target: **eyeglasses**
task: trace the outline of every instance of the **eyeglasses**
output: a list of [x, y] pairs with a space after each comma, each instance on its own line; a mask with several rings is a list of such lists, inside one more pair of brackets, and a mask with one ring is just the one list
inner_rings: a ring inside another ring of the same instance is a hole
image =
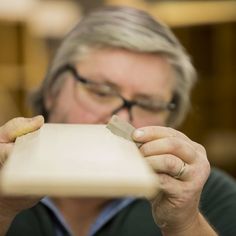
[[142, 118], [147, 116], [148, 117], [153, 118], [163, 112], [176, 110], [176, 104], [175, 97], [168, 103], [160, 101], [155, 100], [150, 98], [138, 98], [134, 100], [128, 100], [123, 97], [117, 90], [114, 86], [106, 83], [99, 83], [85, 78], [81, 76], [73, 65], [68, 64], [58, 69], [58, 71], [53, 75], [51, 82], [51, 86], [59, 76], [72, 76], [76, 83], [74, 87], [75, 91], [75, 99], [79, 102], [81, 102], [81, 93], [86, 97], [85, 101], [90, 105], [95, 112], [100, 112], [100, 111], [109, 109], [111, 110], [110, 114], [114, 114], [118, 113], [121, 109], [127, 109], [129, 113], [129, 117], [132, 122], [133, 116]]

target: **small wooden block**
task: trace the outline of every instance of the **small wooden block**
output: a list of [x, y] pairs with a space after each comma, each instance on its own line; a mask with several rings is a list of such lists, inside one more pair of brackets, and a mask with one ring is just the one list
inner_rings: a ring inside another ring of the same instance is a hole
[[103, 125], [56, 124], [45, 124], [39, 130], [17, 138], [12, 152], [1, 171], [1, 192], [7, 195], [21, 196], [26, 195], [76, 196], [103, 197], [138, 196], [143, 196], [150, 197], [156, 193], [158, 188], [158, 181], [154, 172], [142, 156], [134, 142], [115, 135]]

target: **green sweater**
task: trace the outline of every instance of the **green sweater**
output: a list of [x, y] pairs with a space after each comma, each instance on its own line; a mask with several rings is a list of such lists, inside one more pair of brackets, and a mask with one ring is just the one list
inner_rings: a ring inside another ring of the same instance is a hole
[[[201, 198], [200, 208], [202, 213], [219, 234], [225, 236], [236, 236], [236, 184], [232, 178], [217, 170], [213, 169], [209, 178], [204, 188]], [[138, 199], [122, 210], [97, 232], [95, 236], [160, 236], [161, 234], [160, 230], [155, 224], [152, 217], [151, 208], [149, 202], [143, 199]], [[34, 207], [24, 211], [17, 215], [10, 228], [6, 236], [54, 236], [54, 231], [53, 224], [51, 218], [51, 214], [43, 204], [39, 203]]]

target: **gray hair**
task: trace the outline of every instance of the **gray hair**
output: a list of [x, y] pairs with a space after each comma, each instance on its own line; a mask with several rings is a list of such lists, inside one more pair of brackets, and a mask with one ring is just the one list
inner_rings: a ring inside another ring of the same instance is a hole
[[147, 13], [143, 11], [134, 8], [126, 7], [110, 6], [92, 12], [83, 18], [65, 38], [58, 50], [50, 66], [46, 77], [41, 87], [34, 96], [33, 105], [37, 112], [47, 117], [47, 113], [44, 104], [44, 96], [49, 87], [52, 78], [56, 71], [62, 66], [69, 63], [74, 64], [83, 58], [90, 49], [99, 48], [120, 48], [136, 52], [163, 55], [168, 59], [174, 70], [177, 83], [174, 93], [178, 104], [176, 109], [170, 113], [167, 125], [175, 127], [182, 122], [190, 106], [190, 92], [196, 80], [196, 75], [195, 70], [185, 50], [174, 35], [166, 25], [156, 20]]

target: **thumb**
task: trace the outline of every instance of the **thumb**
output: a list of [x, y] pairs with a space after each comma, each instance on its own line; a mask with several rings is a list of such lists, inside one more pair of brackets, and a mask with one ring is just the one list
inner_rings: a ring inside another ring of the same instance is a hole
[[34, 131], [38, 129], [44, 124], [44, 120], [43, 116], [39, 115], [32, 118], [28, 118], [18, 117], [11, 120], [6, 123], [2, 126], [0, 128], [0, 143], [5, 143], [14, 142], [16, 138], [23, 135]]

